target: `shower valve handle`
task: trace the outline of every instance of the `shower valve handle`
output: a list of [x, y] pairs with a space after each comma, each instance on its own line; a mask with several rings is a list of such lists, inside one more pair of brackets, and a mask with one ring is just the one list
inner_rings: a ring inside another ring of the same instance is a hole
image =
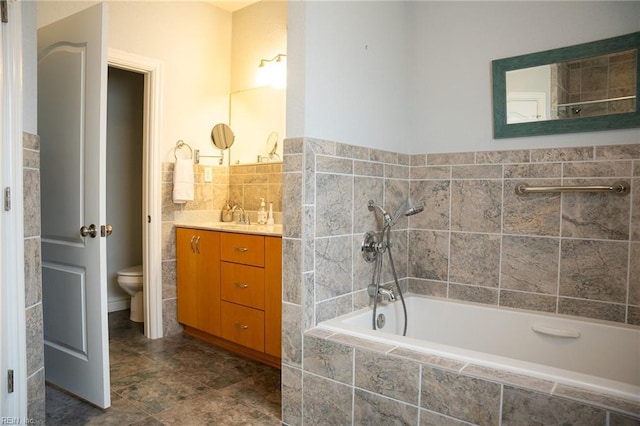
[[366, 262], [372, 262], [376, 258], [379, 253], [384, 253], [387, 247], [387, 246], [384, 242], [376, 240], [376, 232], [370, 231], [365, 234], [361, 247], [362, 255]]

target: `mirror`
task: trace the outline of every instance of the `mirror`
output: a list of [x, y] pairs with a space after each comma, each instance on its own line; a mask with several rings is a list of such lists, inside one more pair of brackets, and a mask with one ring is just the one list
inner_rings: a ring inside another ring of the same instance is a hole
[[635, 127], [640, 126], [638, 54], [640, 36], [639, 32], [600, 41], [498, 60], [492, 62], [493, 80], [494, 138], [517, 137]]
[[278, 139], [284, 138], [286, 127], [286, 90], [269, 87], [259, 87], [241, 91], [233, 92], [230, 97], [230, 124], [234, 129], [236, 137], [236, 142], [230, 153], [231, 159], [231, 164], [243, 164], [267, 161], [281, 161], [282, 155], [282, 144], [278, 144]]
[[220, 150], [224, 150], [229, 148], [233, 145], [235, 138], [234, 134], [230, 127], [225, 124], [221, 123], [214, 126], [211, 132], [211, 137], [213, 145]]
[[277, 156], [278, 138], [278, 133], [274, 131], [275, 132], [271, 132], [271, 133], [267, 139], [266, 144], [266, 148], [267, 156], [270, 157]]

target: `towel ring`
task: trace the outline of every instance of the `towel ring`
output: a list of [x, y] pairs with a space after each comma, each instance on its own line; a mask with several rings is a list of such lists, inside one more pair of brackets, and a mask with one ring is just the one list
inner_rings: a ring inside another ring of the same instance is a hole
[[186, 147], [189, 149], [190, 153], [190, 154], [189, 158], [193, 158], [193, 149], [190, 147], [191, 146], [182, 140], [179, 140], [176, 144], [176, 145], [174, 149], [174, 156], [176, 160], [178, 159], [177, 154], [177, 150], [182, 149], [180, 148]]

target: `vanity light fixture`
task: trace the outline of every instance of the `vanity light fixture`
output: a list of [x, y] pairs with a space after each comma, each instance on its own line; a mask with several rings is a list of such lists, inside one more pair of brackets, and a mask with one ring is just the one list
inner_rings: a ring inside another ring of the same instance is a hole
[[286, 87], [286, 54], [278, 54], [271, 59], [261, 59], [256, 75], [256, 83], [257, 87], [270, 86], [277, 89], [282, 89]]

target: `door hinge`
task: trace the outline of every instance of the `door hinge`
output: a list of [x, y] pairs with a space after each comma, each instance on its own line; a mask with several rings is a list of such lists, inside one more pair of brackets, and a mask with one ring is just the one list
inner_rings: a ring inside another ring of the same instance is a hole
[[10, 211], [11, 209], [11, 189], [10, 187], [6, 187], [4, 191], [4, 210], [6, 211]]
[[14, 370], [8, 370], [8, 393], [13, 393], [14, 391]]
[[1, 22], [4, 23], [8, 23], [8, 13], [7, 0], [0, 0], [0, 10]]

